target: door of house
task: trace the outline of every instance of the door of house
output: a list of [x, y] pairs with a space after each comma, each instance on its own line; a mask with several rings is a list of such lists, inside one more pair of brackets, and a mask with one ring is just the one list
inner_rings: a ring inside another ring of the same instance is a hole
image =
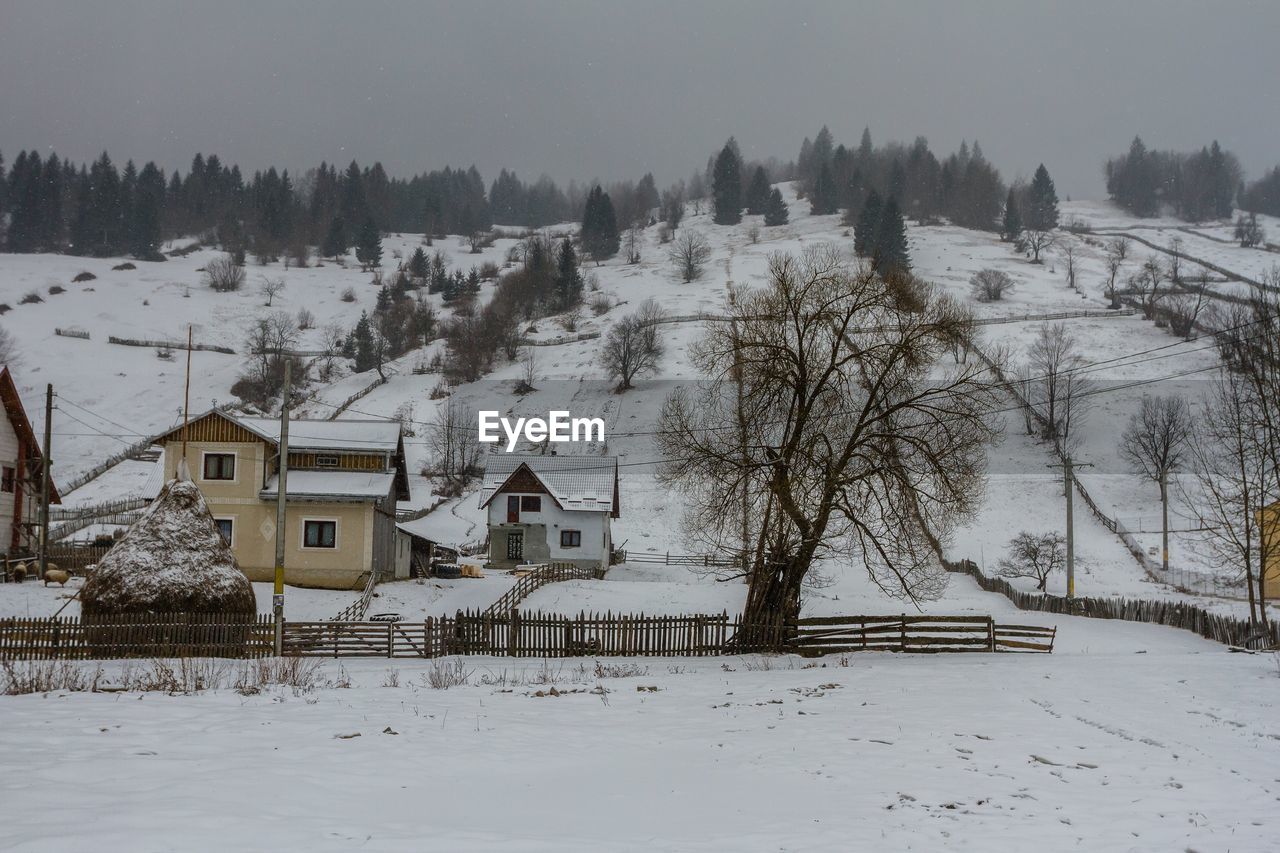
[[507, 523], [519, 523], [519, 518], [520, 500], [519, 496], [507, 496]]
[[507, 560], [524, 560], [523, 545], [523, 531], [509, 531], [507, 535]]

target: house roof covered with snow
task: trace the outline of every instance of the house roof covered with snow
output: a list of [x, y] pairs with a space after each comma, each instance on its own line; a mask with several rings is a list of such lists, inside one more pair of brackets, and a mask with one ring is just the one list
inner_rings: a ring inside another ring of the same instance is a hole
[[519, 475], [526, 472], [565, 510], [607, 512], [618, 518], [619, 504], [617, 458], [612, 456], [551, 456], [496, 453], [487, 456], [480, 494], [480, 507], [486, 507], [496, 495], [504, 491], [528, 491], [519, 484]]
[[[375, 500], [387, 497], [391, 490], [396, 475], [392, 472], [295, 470], [287, 474], [287, 499], [317, 499], [332, 500], [345, 498], [358, 501]], [[278, 475], [272, 475], [259, 494], [260, 498], [274, 500], [278, 495]]]
[[[291, 450], [321, 450], [395, 453], [400, 442], [400, 425], [398, 421], [377, 419], [349, 420], [290, 420], [289, 445]], [[278, 445], [280, 434], [279, 418], [237, 417], [238, 423]]]

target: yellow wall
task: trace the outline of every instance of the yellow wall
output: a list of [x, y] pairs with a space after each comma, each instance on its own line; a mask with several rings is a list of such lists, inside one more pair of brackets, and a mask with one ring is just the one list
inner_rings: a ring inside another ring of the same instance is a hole
[[[232, 549], [241, 568], [252, 581], [271, 581], [274, 576], [276, 503], [258, 497], [265, 480], [264, 471], [273, 449], [264, 443], [235, 443], [189, 442], [186, 455], [188, 468], [215, 518], [233, 520]], [[362, 587], [366, 571], [372, 566], [374, 526], [374, 511], [372, 503], [304, 502], [290, 499], [286, 511], [285, 581], [292, 585], [346, 589]], [[337, 547], [330, 549], [310, 549], [302, 547], [303, 521], [309, 519], [337, 521]], [[203, 480], [203, 455], [207, 452], [233, 452], [237, 454], [234, 482]], [[182, 448], [181, 441], [165, 444], [165, 478], [174, 478]]]
[[1280, 598], [1280, 503], [1276, 503], [1260, 512], [1262, 545], [1264, 557], [1264, 595], [1267, 599]]

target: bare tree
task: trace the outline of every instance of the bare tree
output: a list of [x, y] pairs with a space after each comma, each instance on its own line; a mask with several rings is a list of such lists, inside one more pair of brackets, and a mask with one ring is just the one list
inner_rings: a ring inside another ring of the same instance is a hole
[[1068, 287], [1073, 290], [1078, 290], [1077, 285], [1078, 265], [1077, 248], [1073, 243], [1067, 242], [1060, 247], [1059, 252], [1062, 258], [1064, 266], [1064, 271]]
[[1065, 537], [1057, 532], [1037, 534], [1023, 530], [1008, 543], [1009, 556], [998, 563], [999, 573], [1005, 577], [1024, 577], [1036, 579], [1038, 590], [1045, 592], [1049, 575], [1065, 567]]
[[1243, 214], [1239, 215], [1235, 223], [1234, 236], [1239, 242], [1241, 247], [1247, 248], [1256, 246], [1263, 242], [1265, 235], [1264, 229], [1258, 222], [1256, 213], [1250, 213], [1247, 217]]
[[431, 455], [432, 467], [424, 472], [442, 479], [445, 485], [440, 494], [451, 496], [461, 495], [470, 480], [480, 474], [483, 450], [479, 440], [476, 416], [458, 399], [451, 397], [439, 406], [433, 420], [428, 424], [425, 437], [427, 449]]
[[17, 344], [12, 334], [6, 329], [0, 326], [0, 366], [10, 365], [11, 366], [17, 364], [19, 360], [19, 353]]
[[[918, 311], [907, 311], [884, 280], [866, 268], [851, 268], [837, 247], [826, 245], [807, 250], [801, 257], [777, 253], [770, 258], [767, 287], [736, 295], [728, 309], [732, 322], [710, 324], [706, 336], [691, 349], [692, 362], [708, 379], [673, 391], [663, 406], [657, 443], [664, 459], [660, 477], [686, 494], [690, 522], [734, 552], [740, 548], [743, 495], [754, 520], [743, 645], [774, 643], [781, 626], [799, 616], [801, 589], [819, 557], [836, 557], [841, 564], [865, 566], [871, 579], [887, 593], [913, 600], [939, 595], [944, 585], [933, 545], [979, 505], [986, 446], [994, 434], [986, 419], [1000, 398], [984, 367], [974, 362], [940, 374], [938, 356], [950, 350], [952, 339], [970, 334], [970, 317], [942, 293], [930, 292]], [[747, 431], [742, 441], [725, 437], [738, 428]]]
[[284, 290], [286, 286], [286, 281], [283, 277], [271, 278], [264, 277], [260, 289], [261, 294], [266, 298], [266, 306], [271, 308], [274, 298]]
[[521, 374], [515, 385], [514, 394], [526, 394], [536, 390], [534, 383], [536, 379], [537, 363], [536, 348], [531, 346], [525, 346], [521, 352], [520, 361]]
[[313, 313], [308, 308], [304, 307], [298, 310], [297, 319], [297, 326], [300, 331], [310, 330], [315, 326], [315, 318]]
[[643, 228], [638, 224], [633, 224], [627, 231], [624, 240], [624, 251], [627, 263], [632, 265], [640, 263], [641, 259], [641, 248], [643, 244]]
[[711, 248], [707, 240], [700, 233], [686, 229], [672, 242], [668, 257], [685, 283], [701, 278], [705, 264], [711, 256]]
[[1160, 306], [1166, 294], [1161, 288], [1164, 281], [1165, 267], [1155, 255], [1151, 255], [1129, 279], [1129, 288], [1136, 298], [1145, 318], [1149, 320], [1155, 320]]
[[[1073, 448], [1073, 440], [1078, 440], [1078, 429], [1085, 413], [1086, 403], [1083, 396], [1088, 386], [1087, 380], [1080, 374], [1087, 363], [1081, 354], [1077, 342], [1064, 323], [1046, 324], [1041, 326], [1028, 354], [1028, 375], [1032, 377], [1030, 401], [1042, 425], [1042, 437], [1050, 441], [1065, 452]], [[1073, 426], [1077, 431], [1073, 437]]]
[[661, 308], [652, 300], [646, 300], [636, 312], [622, 319], [613, 325], [606, 336], [601, 355], [602, 365], [608, 378], [618, 380], [616, 391], [620, 393], [633, 388], [632, 380], [638, 376], [656, 369], [664, 350], [660, 327], [660, 321], [663, 315]]
[[322, 331], [321, 349], [323, 354], [318, 358], [319, 375], [322, 380], [327, 381], [331, 379], [338, 361], [342, 356], [344, 346], [346, 338], [346, 333], [340, 323], [333, 322], [326, 325]]
[[1175, 294], [1167, 299], [1166, 305], [1172, 333], [1189, 341], [1195, 337], [1195, 327], [1209, 300], [1208, 271], [1201, 271], [1196, 280], [1185, 281], [1183, 292]]
[[[297, 343], [297, 329], [292, 318], [282, 310], [258, 318], [251, 324], [246, 333], [246, 348], [249, 354], [245, 369], [231, 390], [234, 394], [262, 408], [279, 393], [283, 382], [284, 364], [291, 359], [301, 369], [301, 361], [290, 351]], [[305, 377], [304, 371], [297, 369], [293, 380], [300, 383]]]
[[1150, 397], [1144, 395], [1141, 410], [1132, 416], [1120, 442], [1121, 455], [1138, 473], [1156, 482], [1159, 486], [1162, 509], [1162, 569], [1168, 571], [1169, 539], [1168, 507], [1169, 503], [1169, 475], [1182, 467], [1188, 454], [1193, 428], [1191, 412], [1184, 399], [1172, 396]]
[[1118, 237], [1108, 243], [1106, 248], [1105, 261], [1108, 274], [1108, 282], [1104, 294], [1110, 301], [1109, 307], [1118, 310], [1121, 306], [1116, 286], [1118, 275], [1128, 254], [1128, 241], [1122, 237]]
[[1036, 264], [1042, 264], [1041, 254], [1051, 248], [1057, 242], [1057, 237], [1053, 232], [1045, 230], [1037, 230], [1027, 229], [1018, 237], [1018, 245], [1033, 253], [1031, 263]]
[[1182, 273], [1183, 261], [1182, 252], [1184, 244], [1183, 239], [1175, 236], [1170, 240], [1167, 252], [1167, 278], [1174, 286], [1182, 284]]
[[243, 286], [246, 276], [243, 267], [236, 264], [234, 259], [230, 254], [226, 254], [207, 262], [204, 273], [205, 283], [213, 290], [219, 292], [237, 291]]
[[1007, 293], [1011, 293], [1015, 287], [1015, 283], [1011, 276], [1002, 271], [988, 268], [977, 271], [970, 279], [971, 294], [979, 301], [983, 302], [1000, 301]]

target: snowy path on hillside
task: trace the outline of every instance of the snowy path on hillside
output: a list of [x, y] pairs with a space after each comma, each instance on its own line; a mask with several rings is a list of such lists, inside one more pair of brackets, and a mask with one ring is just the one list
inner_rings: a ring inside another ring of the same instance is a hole
[[[229, 690], [193, 696], [50, 693], [0, 699], [8, 724], [0, 732], [0, 794], [8, 805], [6, 843], [10, 850], [161, 849], [207, 850], [305, 847], [318, 851], [425, 849], [486, 852], [500, 844], [520, 851], [678, 850], [757, 851], [882, 849], [1159, 851], [1270, 849], [1277, 840], [1275, 763], [1280, 759], [1280, 732], [1272, 718], [1280, 687], [1270, 656], [1237, 655], [1173, 629], [1061, 617], [1059, 648], [1052, 656], [860, 654], [817, 662], [730, 658], [636, 660], [640, 677], [596, 677], [593, 662], [466, 658], [473, 685], [483, 676], [554, 681], [560, 696], [536, 696], [551, 683], [428, 690], [423, 683], [431, 663], [358, 660], [322, 663], [327, 678], [348, 674], [352, 688], [240, 696]], [[48, 821], [44, 808], [55, 791], [75, 791], [59, 799], [59, 820]], [[385, 687], [394, 668], [400, 687]]]

